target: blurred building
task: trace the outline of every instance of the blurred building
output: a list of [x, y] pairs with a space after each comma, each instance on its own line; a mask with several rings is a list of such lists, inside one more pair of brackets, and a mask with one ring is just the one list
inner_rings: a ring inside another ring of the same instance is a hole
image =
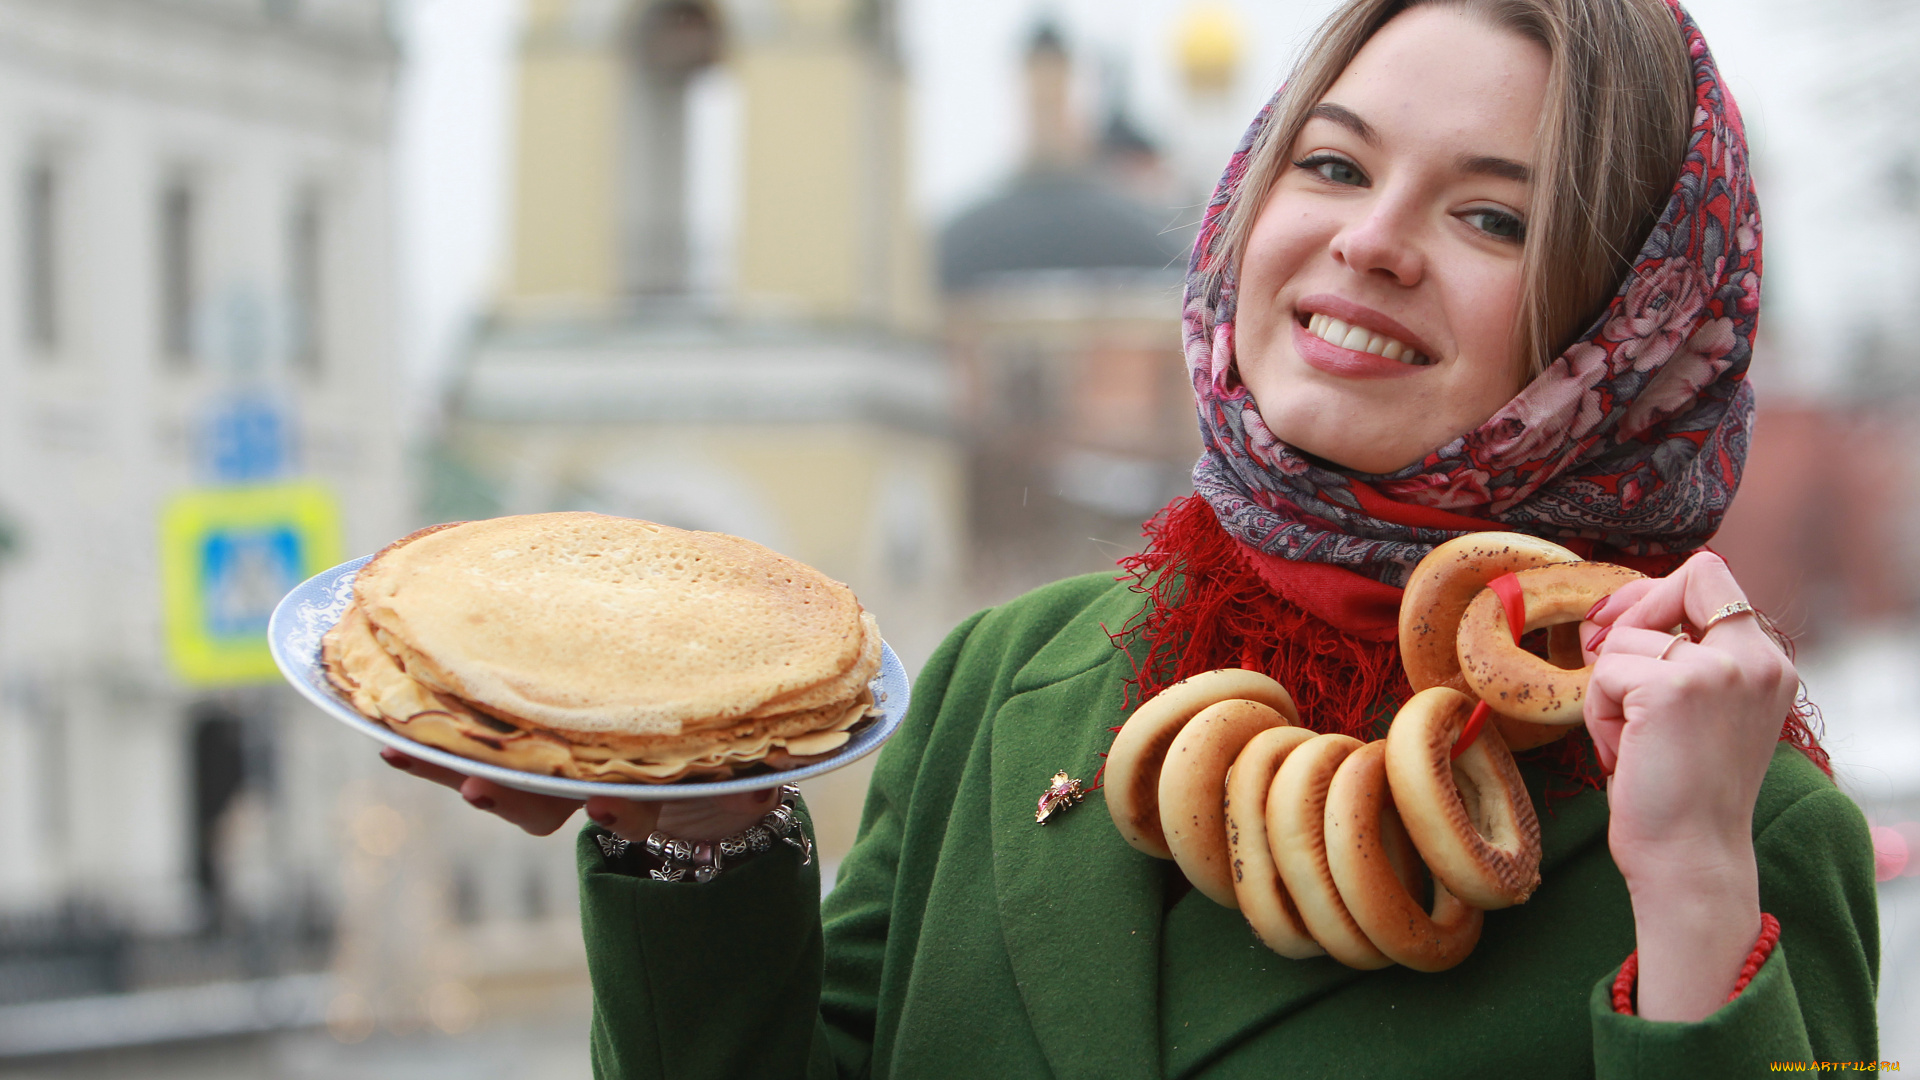
[[[930, 336], [932, 299], [920, 236], [908, 208], [904, 79], [888, 0], [786, 0], [747, 2], [532, 0], [519, 59], [511, 258], [504, 290], [453, 375], [430, 479], [428, 516], [443, 520], [582, 508], [749, 537], [851, 584], [911, 669], [932, 650], [955, 618], [963, 532], [962, 463], [952, 431], [949, 377]], [[850, 843], [866, 772], [856, 768], [822, 781], [809, 790], [829, 857]]]
[[[387, 541], [406, 520], [391, 390], [396, 381], [391, 287], [389, 133], [396, 55], [380, 0], [2, 1], [0, 5], [0, 174], [8, 207], [0, 223], [0, 508], [5, 525], [0, 570], [0, 1004], [313, 970], [326, 964], [337, 895], [335, 801], [346, 766], [328, 729], [280, 681], [264, 651], [266, 617], [281, 592], [317, 568]], [[160, 1033], [124, 1029], [94, 1013], [91, 1036], [112, 1040]], [[43, 1049], [66, 1037], [53, 1018], [30, 1026]], [[239, 993], [237, 1023], [246, 1025], [254, 999]]]
[[1192, 399], [1181, 361], [1180, 292], [1192, 230], [1179, 227], [1181, 176], [1127, 114], [1124, 94], [1110, 89], [1098, 123], [1076, 113], [1070, 91], [1075, 82], [1067, 46], [1053, 24], [1039, 26], [1027, 49], [1028, 149], [1023, 167], [999, 191], [956, 216], [941, 233], [939, 260], [947, 346], [961, 380], [974, 532], [972, 585], [976, 602], [994, 602], [1064, 575], [1110, 568], [1116, 557], [1138, 549], [1140, 522], [1168, 500], [1191, 489], [1189, 474], [1199, 448]]

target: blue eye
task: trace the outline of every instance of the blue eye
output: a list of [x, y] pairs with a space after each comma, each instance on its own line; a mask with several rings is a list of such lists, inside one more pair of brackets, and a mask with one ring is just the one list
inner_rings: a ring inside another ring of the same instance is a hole
[[1488, 235], [1498, 239], [1516, 241], [1524, 240], [1526, 231], [1524, 222], [1511, 213], [1492, 209], [1476, 209], [1461, 215], [1462, 219]]
[[1368, 178], [1352, 161], [1337, 155], [1323, 153], [1310, 156], [1300, 161], [1294, 162], [1295, 166], [1315, 173], [1327, 181], [1344, 186], [1365, 187], [1370, 185]]

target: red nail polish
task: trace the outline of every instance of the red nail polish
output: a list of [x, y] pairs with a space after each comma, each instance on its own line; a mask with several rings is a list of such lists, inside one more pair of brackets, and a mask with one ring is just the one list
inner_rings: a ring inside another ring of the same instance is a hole
[[1600, 598], [1588, 611], [1584, 617], [1584, 621], [1592, 621], [1596, 613], [1606, 605], [1610, 599], [1610, 596]]
[[1596, 633], [1586, 646], [1588, 652], [1597, 652], [1613, 626], [1609, 624]]
[[488, 796], [482, 795], [476, 797], [472, 797], [467, 799], [471, 805], [477, 809], [485, 811], [492, 810], [495, 806], [495, 800]]
[[383, 761], [392, 767], [405, 771], [412, 769], [415, 763], [413, 759], [394, 751], [383, 751], [381, 755]]
[[617, 820], [615, 815], [609, 812], [603, 810], [589, 814], [592, 820], [604, 827], [611, 828]]

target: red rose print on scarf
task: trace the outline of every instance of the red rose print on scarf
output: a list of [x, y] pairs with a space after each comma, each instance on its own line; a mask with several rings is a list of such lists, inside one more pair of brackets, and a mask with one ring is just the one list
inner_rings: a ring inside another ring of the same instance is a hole
[[1732, 318], [1719, 318], [1708, 322], [1693, 334], [1675, 356], [1652, 377], [1629, 406], [1620, 423], [1618, 437], [1623, 440], [1639, 438], [1657, 422], [1686, 408], [1704, 388], [1714, 382], [1728, 367], [1737, 342]]
[[1670, 257], [1653, 274], [1634, 278], [1622, 303], [1601, 334], [1608, 340], [1620, 343], [1613, 357], [1617, 371], [1630, 364], [1634, 371], [1648, 371], [1667, 360], [1682, 343], [1705, 306], [1706, 292], [1702, 276], [1693, 263], [1683, 257]]

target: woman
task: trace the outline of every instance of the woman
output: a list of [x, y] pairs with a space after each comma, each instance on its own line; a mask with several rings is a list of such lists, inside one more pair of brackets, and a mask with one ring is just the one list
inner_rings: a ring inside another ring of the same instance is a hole
[[[1822, 758], [1792, 714], [1797, 677], [1756, 616], [1723, 613], [1744, 598], [1722, 561], [1702, 552], [1737, 484], [1752, 399], [1744, 377], [1757, 311], [1760, 236], [1738, 116], [1690, 19], [1658, 0], [1352, 0], [1329, 21], [1300, 71], [1257, 121], [1228, 169], [1196, 247], [1187, 305], [1187, 349], [1206, 445], [1192, 498], [1157, 518], [1131, 584], [1098, 575], [1061, 582], [964, 622], [920, 674], [911, 717], [878, 762], [859, 840], [821, 910], [815, 869], [778, 847], [704, 885], [657, 882], [595, 827], [581, 836], [583, 918], [596, 991], [595, 1064], [607, 1076], [1083, 1076], [1380, 1074], [1749, 1075], [1778, 1060], [1872, 1060], [1877, 932], [1866, 824], [1813, 762]], [[1097, 807], [1034, 826], [1033, 803], [1056, 770], [1092, 773], [1131, 701], [1186, 674], [1218, 666], [1255, 666], [1290, 686], [1310, 727], [1374, 734], [1405, 693], [1392, 642], [1399, 587], [1421, 555], [1446, 538], [1489, 527], [1526, 531], [1664, 576], [1630, 586], [1590, 613], [1581, 638], [1595, 666], [1584, 741], [1521, 756], [1544, 826], [1543, 884], [1527, 905], [1488, 914], [1476, 952], [1439, 975], [1282, 959], [1263, 948], [1236, 914], [1187, 889], [1178, 871], [1129, 849]], [[723, 837], [758, 819], [766, 804], [740, 799], [652, 805], [593, 799], [588, 814], [618, 836]], [[575, 808], [391, 757], [534, 832], [552, 832]], [[1638, 956], [1638, 983], [1615, 978], [1629, 952]], [[1778, 946], [1763, 933], [1762, 910], [1779, 919]]]

